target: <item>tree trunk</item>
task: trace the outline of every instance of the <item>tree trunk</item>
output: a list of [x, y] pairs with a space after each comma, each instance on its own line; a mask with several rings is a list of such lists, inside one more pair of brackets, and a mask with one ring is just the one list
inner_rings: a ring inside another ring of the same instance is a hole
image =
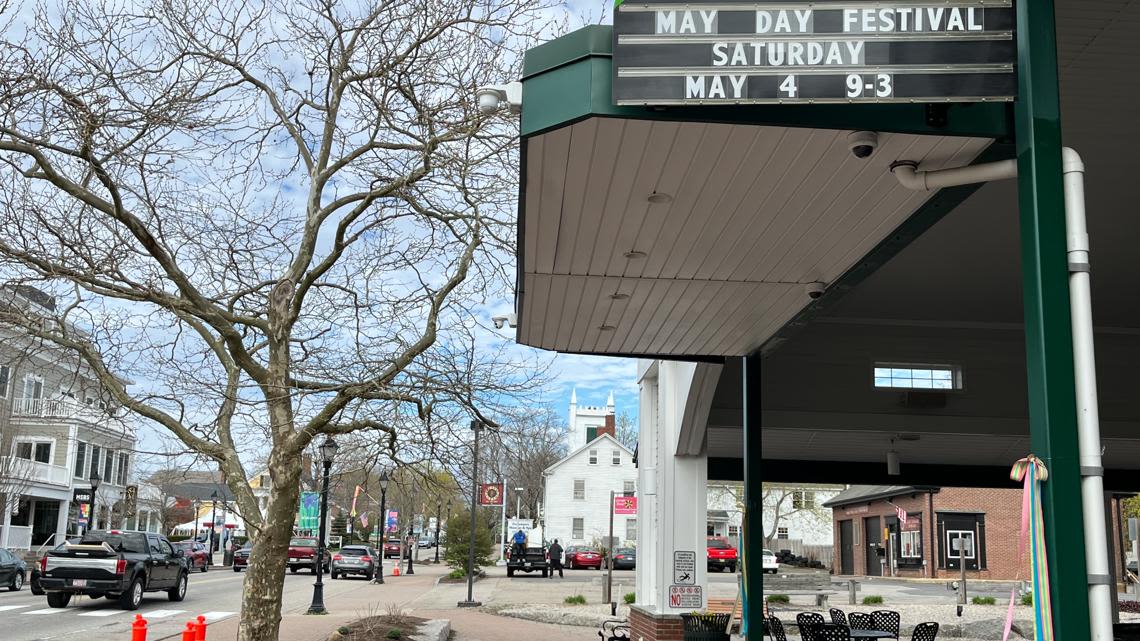
[[278, 637], [284, 579], [288, 554], [288, 544], [292, 535], [299, 498], [299, 489], [302, 465], [300, 456], [283, 456], [277, 450], [270, 455], [269, 466], [272, 477], [273, 487], [263, 527], [252, 548], [243, 587], [243, 597], [238, 641], [277, 641]]

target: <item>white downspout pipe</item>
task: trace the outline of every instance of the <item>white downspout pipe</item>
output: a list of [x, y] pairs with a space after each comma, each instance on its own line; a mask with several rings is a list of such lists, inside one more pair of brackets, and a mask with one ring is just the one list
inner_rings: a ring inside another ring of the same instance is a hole
[[[1089, 271], [1089, 253], [1083, 181], [1084, 167], [1079, 154], [1066, 146], [1062, 154], [1070, 296], [1077, 421], [1089, 604], [1091, 641], [1112, 641], [1111, 577], [1108, 565], [1107, 536], [1105, 524], [1102, 455], [1099, 425]], [[928, 191], [953, 186], [1015, 178], [1018, 172], [1015, 159], [941, 170], [919, 171], [917, 162], [904, 160], [892, 163], [890, 169], [903, 186], [913, 190]]]

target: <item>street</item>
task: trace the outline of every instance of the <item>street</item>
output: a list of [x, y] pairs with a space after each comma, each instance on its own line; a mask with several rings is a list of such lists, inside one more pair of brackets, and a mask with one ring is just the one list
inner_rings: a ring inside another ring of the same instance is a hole
[[[74, 599], [66, 609], [48, 608], [45, 596], [35, 596], [26, 588], [19, 592], [0, 592], [0, 623], [3, 627], [5, 641], [28, 641], [55, 640], [74, 641], [93, 639], [113, 641], [130, 639], [130, 624], [136, 614], [142, 614], [149, 624], [148, 641], [169, 637], [180, 633], [186, 622], [204, 614], [209, 624], [235, 616], [240, 606], [244, 573], [235, 573], [227, 568], [215, 568], [209, 572], [192, 574], [186, 598], [182, 603], [171, 603], [164, 593], [148, 593], [138, 611], [121, 610], [110, 600]], [[286, 574], [282, 612], [304, 611], [311, 601], [314, 578], [312, 574], [301, 573], [296, 575]], [[330, 580], [325, 576], [325, 604], [333, 608], [338, 595], [358, 589], [368, 583], [362, 578]], [[378, 591], [395, 588], [386, 586], [368, 586]]]

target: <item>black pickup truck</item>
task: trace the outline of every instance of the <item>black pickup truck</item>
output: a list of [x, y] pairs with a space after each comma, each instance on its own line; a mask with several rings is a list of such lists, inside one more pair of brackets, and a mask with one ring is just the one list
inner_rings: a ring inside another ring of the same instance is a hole
[[525, 547], [525, 553], [521, 554], [512, 546], [507, 552], [507, 576], [512, 578], [517, 570], [528, 573], [540, 570], [542, 578], [548, 577], [549, 563], [548, 556], [544, 547]]
[[49, 607], [65, 608], [73, 595], [80, 594], [95, 598], [104, 597], [117, 600], [120, 607], [130, 610], [137, 609], [145, 592], [165, 591], [171, 601], [183, 601], [187, 590], [188, 568], [183, 551], [174, 549], [165, 537], [154, 533], [120, 530], [95, 531], [87, 532], [77, 544], [68, 543], [50, 551], [41, 561], [40, 586], [46, 594]]

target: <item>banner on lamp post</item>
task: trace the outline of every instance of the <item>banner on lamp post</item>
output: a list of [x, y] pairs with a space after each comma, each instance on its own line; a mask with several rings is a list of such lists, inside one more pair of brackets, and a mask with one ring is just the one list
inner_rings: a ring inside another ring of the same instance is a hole
[[504, 504], [504, 487], [502, 483], [485, 483], [480, 486], [479, 504], [483, 506], [495, 506], [502, 507]]

